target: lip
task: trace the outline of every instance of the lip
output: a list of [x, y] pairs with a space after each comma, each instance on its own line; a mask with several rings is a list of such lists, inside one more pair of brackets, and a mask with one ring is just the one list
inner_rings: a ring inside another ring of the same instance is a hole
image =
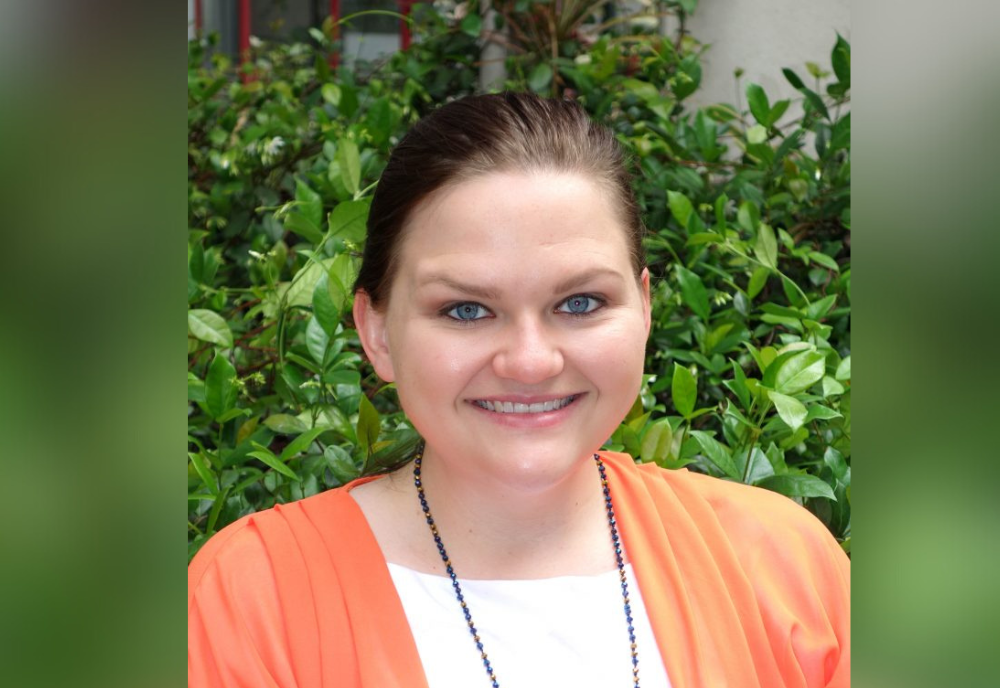
[[[562, 422], [573, 413], [580, 400], [584, 397], [585, 393], [576, 392], [560, 395], [508, 395], [486, 396], [479, 398], [467, 400], [467, 404], [475, 411], [483, 415], [489, 421], [502, 426], [520, 428], [544, 428], [557, 425]], [[477, 402], [483, 401], [530, 405], [566, 399], [570, 398], [570, 402], [560, 408], [549, 411], [527, 412], [507, 412], [503, 413], [489, 410], [480, 406]]]

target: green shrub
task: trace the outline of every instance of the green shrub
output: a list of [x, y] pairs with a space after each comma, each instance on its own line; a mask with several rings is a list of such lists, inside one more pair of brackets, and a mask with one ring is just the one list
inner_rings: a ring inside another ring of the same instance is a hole
[[[746, 85], [747, 106], [724, 104], [693, 110], [684, 105], [701, 81], [698, 42], [633, 33], [565, 43], [550, 67], [554, 76], [542, 84], [525, 54], [512, 56], [510, 87], [573, 95], [633, 151], [637, 168], [637, 192], [645, 211], [653, 286], [653, 321], [643, 391], [631, 412], [606, 446], [670, 468], [685, 467], [775, 490], [805, 503], [850, 548], [850, 184], [849, 45], [839, 38], [832, 52], [832, 75], [810, 64], [811, 89], [790, 69], [784, 72], [801, 97], [772, 104], [759, 86]], [[329, 25], [313, 44], [266, 45], [256, 50], [245, 84], [225, 56], [209, 55], [210, 41], [189, 46], [189, 542], [192, 555], [212, 533], [244, 514], [307, 496], [399, 463], [418, 441], [390, 385], [382, 385], [364, 359], [349, 317], [353, 282], [371, 193], [391, 147], [415, 120], [443, 99], [473, 92], [477, 48], [469, 25], [451, 24], [426, 7], [416, 14], [416, 30], [426, 32], [412, 49], [359, 72], [328, 67]]]

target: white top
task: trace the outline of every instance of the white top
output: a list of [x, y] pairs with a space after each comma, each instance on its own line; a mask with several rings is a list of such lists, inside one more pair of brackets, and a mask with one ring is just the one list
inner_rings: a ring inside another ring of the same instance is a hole
[[[632, 688], [631, 654], [618, 570], [591, 576], [565, 576], [533, 580], [458, 580], [500, 687], [505, 688], [547, 688], [567, 686], [601, 688]], [[389, 570], [403, 605], [430, 688], [489, 688], [490, 682], [449, 579], [390, 563]], [[625, 565], [638, 653], [641, 688], [671, 688], [631, 566]]]

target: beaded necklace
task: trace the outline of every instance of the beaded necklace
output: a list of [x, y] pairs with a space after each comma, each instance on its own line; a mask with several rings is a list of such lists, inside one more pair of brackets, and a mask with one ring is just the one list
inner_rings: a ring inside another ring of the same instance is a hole
[[[449, 577], [468, 626], [470, 633], [481, 656], [485, 670], [491, 682], [492, 688], [499, 688], [499, 683], [472, 618], [470, 609], [465, 601], [457, 575], [448, 555], [429, 507], [422, 484], [421, 473], [423, 446], [418, 449], [414, 462], [414, 482], [425, 518]], [[609, 485], [604, 464], [596, 452], [593, 457], [599, 472], [608, 519], [609, 528], [619, 574], [630, 645], [633, 679], [633, 688], [639, 688], [639, 677], [637, 648], [621, 544], [617, 528]]]

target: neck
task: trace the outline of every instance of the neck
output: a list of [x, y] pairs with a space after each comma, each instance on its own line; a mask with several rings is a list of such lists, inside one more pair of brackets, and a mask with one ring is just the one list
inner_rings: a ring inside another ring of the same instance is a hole
[[[613, 570], [615, 563], [609, 544], [608, 524], [598, 470], [591, 457], [583, 457], [573, 470], [557, 481], [542, 485], [497, 480], [474, 471], [461, 472], [449, 469], [429, 450], [422, 460], [422, 479], [425, 495], [451, 559], [461, 578], [539, 578], [560, 575], [584, 575]], [[408, 481], [413, 500], [417, 501], [411, 466], [394, 475], [396, 481]], [[439, 556], [427, 531], [425, 537], [428, 560], [440, 564]], [[426, 531], [422, 518], [419, 526]]]

